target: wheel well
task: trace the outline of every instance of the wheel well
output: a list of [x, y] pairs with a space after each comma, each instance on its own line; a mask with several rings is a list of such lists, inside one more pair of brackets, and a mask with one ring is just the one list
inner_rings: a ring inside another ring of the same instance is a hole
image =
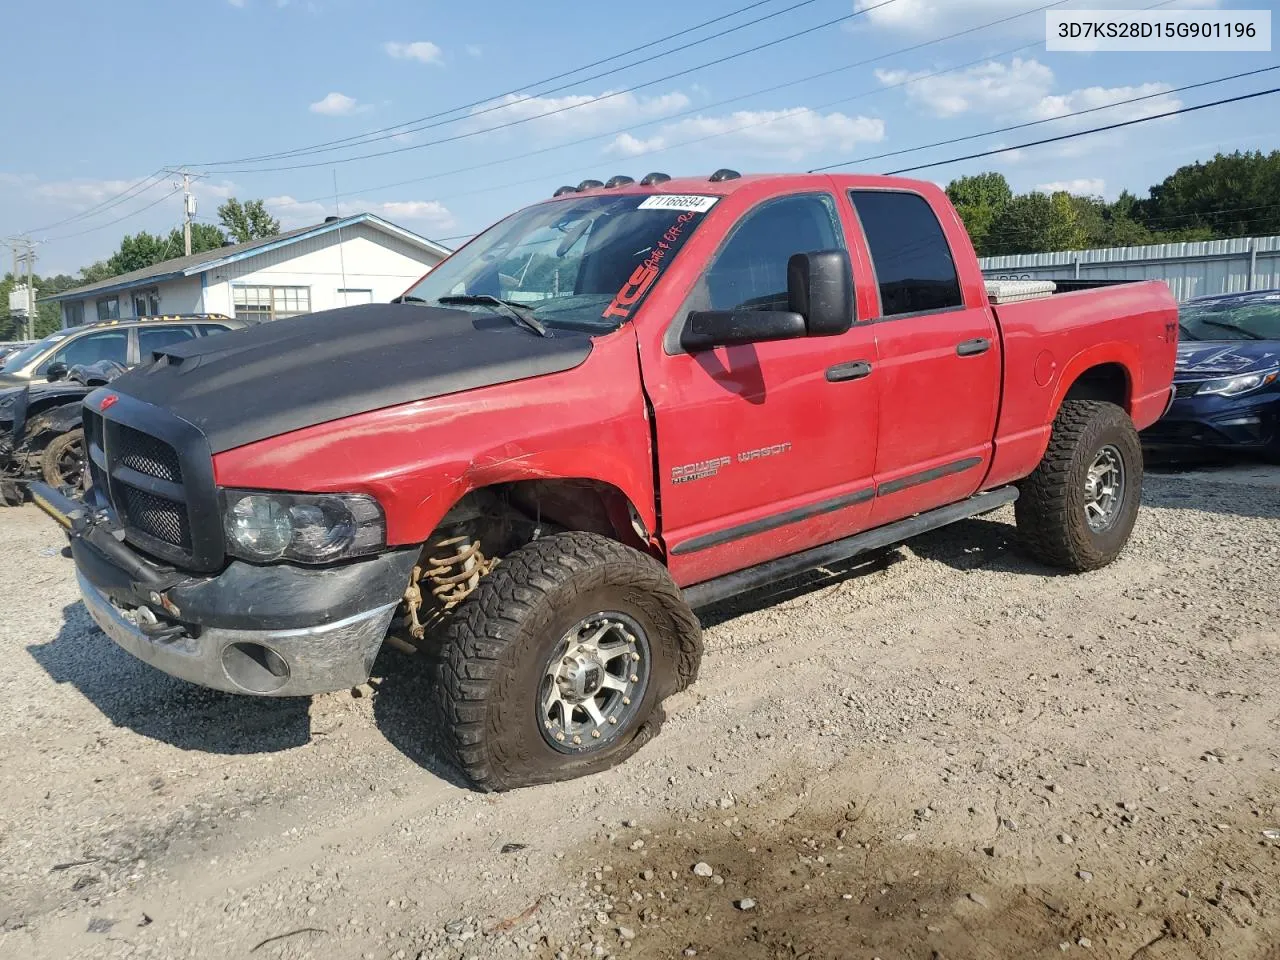
[[1128, 373], [1124, 366], [1118, 363], [1105, 363], [1094, 366], [1083, 372], [1074, 382], [1064, 396], [1064, 400], [1082, 400], [1110, 402], [1128, 411], [1130, 410], [1130, 383]]
[[552, 532], [575, 531], [595, 533], [651, 553], [649, 535], [631, 501], [620, 489], [604, 482], [587, 479], [541, 479], [498, 484], [471, 491], [458, 502], [440, 522], [438, 530], [461, 524], [483, 528], [494, 526], [506, 528], [510, 549]]

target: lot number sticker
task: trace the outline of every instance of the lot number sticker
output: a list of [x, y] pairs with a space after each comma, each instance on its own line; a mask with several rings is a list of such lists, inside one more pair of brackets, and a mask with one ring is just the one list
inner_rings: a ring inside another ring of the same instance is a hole
[[710, 210], [718, 201], [719, 197], [695, 195], [657, 195], [646, 198], [637, 209], [648, 210], [677, 210], [704, 213]]

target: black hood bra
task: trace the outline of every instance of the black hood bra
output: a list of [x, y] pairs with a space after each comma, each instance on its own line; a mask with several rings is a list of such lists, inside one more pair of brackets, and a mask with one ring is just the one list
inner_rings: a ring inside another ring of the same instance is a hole
[[156, 360], [115, 380], [109, 388], [168, 411], [200, 429], [215, 453], [310, 426], [386, 407], [572, 369], [587, 360], [593, 346], [589, 334], [556, 330], [553, 338], [541, 338], [512, 324], [508, 318], [467, 310], [404, 303], [355, 306], [274, 321], [212, 337], [185, 341], [156, 353]]

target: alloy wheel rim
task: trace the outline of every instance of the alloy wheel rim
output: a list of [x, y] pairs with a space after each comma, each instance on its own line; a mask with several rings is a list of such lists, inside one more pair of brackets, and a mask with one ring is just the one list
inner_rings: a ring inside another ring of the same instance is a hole
[[1084, 502], [1086, 519], [1091, 530], [1095, 532], [1103, 532], [1111, 528], [1119, 516], [1124, 497], [1126, 480], [1124, 462], [1119, 450], [1113, 445], [1106, 445], [1098, 453], [1086, 474], [1084, 488]]
[[648, 635], [635, 619], [617, 612], [602, 612], [583, 618], [562, 636], [542, 672], [536, 707], [539, 728], [548, 744], [560, 752], [574, 754], [594, 753], [615, 743], [638, 713], [652, 672]]
[[82, 443], [76, 443], [67, 447], [59, 456], [57, 462], [58, 473], [65, 486], [78, 487], [83, 479], [84, 467], [84, 452]]

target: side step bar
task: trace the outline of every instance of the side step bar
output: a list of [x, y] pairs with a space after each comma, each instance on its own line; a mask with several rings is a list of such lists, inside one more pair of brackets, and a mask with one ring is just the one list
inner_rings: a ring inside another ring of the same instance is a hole
[[969, 499], [905, 519], [799, 553], [774, 560], [685, 588], [683, 592], [686, 602], [694, 609], [702, 608], [726, 599], [811, 570], [874, 550], [895, 545], [923, 533], [966, 519], [993, 511], [1016, 500], [1019, 494], [1015, 487], [1009, 486], [976, 495]]

